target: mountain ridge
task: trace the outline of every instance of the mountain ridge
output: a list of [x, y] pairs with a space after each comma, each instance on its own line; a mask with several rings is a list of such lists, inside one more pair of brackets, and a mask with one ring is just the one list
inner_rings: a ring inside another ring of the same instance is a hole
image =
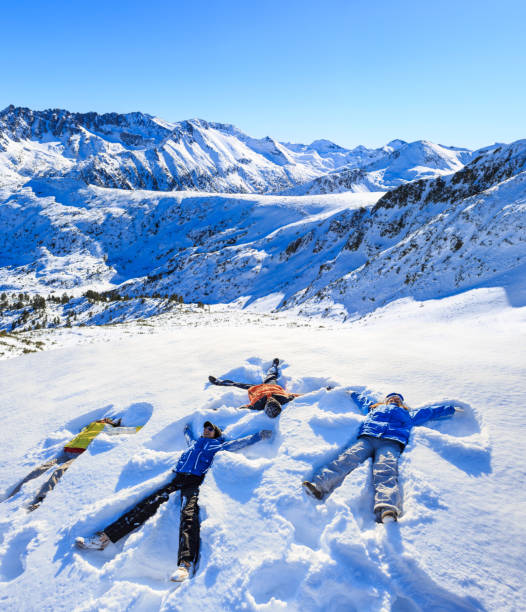
[[[396, 152], [409, 145], [403, 141], [395, 140], [377, 150], [361, 146], [349, 149], [320, 138], [309, 145], [282, 143], [268, 136], [260, 139], [250, 137], [233, 125], [194, 119], [171, 123], [145, 113], [72, 113], [64, 109], [38, 111], [11, 105], [0, 112], [0, 170], [3, 166], [4, 181], [21, 185], [27, 175], [72, 177], [89, 184], [115, 188], [169, 191], [190, 189], [230, 193], [277, 193], [291, 191], [339, 169], [357, 170], [383, 159], [397, 159]], [[395, 187], [410, 177], [366, 183], [360, 189], [376, 190]], [[325, 186], [325, 192], [346, 190], [347, 186], [334, 182], [332, 188]], [[443, 165], [452, 172], [459, 168], [444, 156]], [[443, 169], [435, 171], [430, 167], [428, 175], [439, 174]], [[439, 157], [447, 149], [440, 146]]]

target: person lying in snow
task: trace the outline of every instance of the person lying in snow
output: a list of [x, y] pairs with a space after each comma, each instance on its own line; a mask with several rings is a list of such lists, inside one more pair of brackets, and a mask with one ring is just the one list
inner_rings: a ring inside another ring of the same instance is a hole
[[181, 509], [179, 535], [178, 568], [171, 577], [172, 581], [180, 582], [187, 579], [198, 557], [200, 525], [198, 499], [199, 487], [203, 481], [216, 453], [224, 450], [235, 451], [264, 439], [269, 439], [272, 435], [271, 430], [265, 430], [240, 438], [227, 441], [218, 427], [207, 420], [203, 426], [202, 437], [196, 438], [190, 425], [186, 425], [184, 432], [189, 448], [183, 452], [174, 470], [175, 475], [169, 483], [142, 500], [134, 507], [111, 524], [90, 538], [78, 537], [75, 544], [80, 548], [86, 549], [103, 550], [111, 542], [116, 542], [144, 523], [155, 514], [159, 506], [168, 500], [171, 493], [181, 490]]
[[304, 481], [303, 486], [306, 493], [319, 500], [323, 499], [342, 483], [346, 476], [369, 457], [373, 458], [373, 480], [375, 492], [374, 509], [377, 521], [385, 523], [397, 520], [401, 512], [402, 501], [398, 481], [398, 459], [408, 441], [411, 428], [433, 419], [439, 419], [452, 416], [455, 412], [463, 410], [452, 405], [440, 405], [412, 411], [405, 405], [403, 396], [398, 393], [389, 393], [382, 402], [375, 403], [353, 392], [350, 397], [364, 410], [368, 410], [368, 414], [359, 429], [357, 441], [349, 447], [325, 467], [319, 471], [312, 481]]
[[289, 393], [276, 382], [279, 377], [279, 359], [275, 358], [271, 366], [267, 372], [262, 384], [255, 385], [248, 383], [241, 383], [228, 380], [221, 380], [209, 375], [209, 383], [219, 386], [232, 386], [248, 390], [249, 403], [240, 407], [241, 409], [264, 410], [266, 415], [272, 418], [278, 417], [282, 410], [282, 406], [300, 395], [299, 394]]
[[48, 461], [36, 468], [21, 481], [20, 481], [6, 498], [8, 499], [16, 494], [26, 482], [38, 477], [54, 466], [57, 466], [49, 478], [42, 486], [31, 503], [27, 508], [31, 511], [35, 510], [42, 502], [46, 496], [56, 485], [60, 479], [78, 456], [83, 453], [95, 438], [102, 432], [110, 434], [124, 434], [135, 433], [142, 427], [120, 427], [121, 419], [115, 420], [109, 417], [94, 421], [82, 429], [81, 432], [66, 444], [62, 452], [56, 457]]

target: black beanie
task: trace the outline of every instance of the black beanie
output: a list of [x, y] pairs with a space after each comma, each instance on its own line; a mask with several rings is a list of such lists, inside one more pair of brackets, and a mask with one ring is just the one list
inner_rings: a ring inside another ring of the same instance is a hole
[[272, 397], [269, 397], [266, 402], [264, 410], [266, 415], [270, 418], [275, 418], [281, 413], [282, 409], [281, 405], [278, 400]]

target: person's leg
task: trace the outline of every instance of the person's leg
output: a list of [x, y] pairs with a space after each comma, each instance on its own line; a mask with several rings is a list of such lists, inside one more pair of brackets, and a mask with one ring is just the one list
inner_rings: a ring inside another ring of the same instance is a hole
[[169, 484], [159, 489], [149, 496], [143, 499], [130, 510], [102, 530], [109, 538], [114, 543], [131, 532], [138, 527], [146, 522], [149, 518], [155, 514], [160, 505], [168, 500], [171, 493], [180, 488], [177, 484], [177, 475]]
[[217, 386], [232, 386], [246, 390], [255, 385], [248, 383], [241, 383], [229, 380], [224, 380], [218, 379], [212, 376], [209, 376], [209, 382]]
[[312, 482], [324, 497], [328, 495], [341, 484], [347, 475], [370, 456], [372, 456], [373, 448], [369, 436], [361, 436], [353, 445], [348, 448], [318, 473], [315, 477]]
[[59, 462], [60, 456], [52, 459], [41, 465], [33, 470], [22, 480], [18, 483], [5, 499], [8, 499], [15, 495], [22, 487], [25, 483], [33, 479], [37, 478]]
[[373, 480], [375, 492], [374, 505], [374, 509], [378, 519], [381, 520], [381, 515], [385, 510], [392, 510], [396, 519], [401, 512], [401, 497], [398, 480], [398, 462], [402, 449], [401, 445], [395, 441], [382, 439], [378, 439], [376, 443], [376, 450], [373, 465]]
[[56, 485], [63, 475], [71, 465], [78, 455], [65, 452], [60, 456], [58, 457], [56, 462], [58, 466], [52, 473], [49, 479], [43, 484], [30, 505], [31, 510], [35, 509], [44, 499], [49, 492], [54, 489]]
[[155, 514], [160, 505], [168, 500], [171, 493], [184, 487], [192, 485], [197, 486], [202, 482], [203, 478], [199, 476], [176, 473], [172, 481], [149, 496], [141, 501], [134, 507], [111, 524], [106, 527], [102, 530], [109, 538], [114, 543], [144, 523]]
[[181, 490], [181, 509], [179, 535], [178, 564], [187, 563], [193, 564], [197, 561], [199, 549], [200, 533], [199, 508], [198, 501], [199, 487], [187, 487]]
[[263, 381], [264, 384], [276, 383], [279, 377], [280, 373], [278, 368], [279, 360], [275, 359], [269, 369], [268, 369]]

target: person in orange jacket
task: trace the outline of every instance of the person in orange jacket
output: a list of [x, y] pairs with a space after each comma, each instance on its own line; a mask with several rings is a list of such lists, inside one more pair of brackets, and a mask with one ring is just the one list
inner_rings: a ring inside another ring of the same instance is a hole
[[279, 359], [275, 358], [262, 383], [257, 385], [246, 383], [235, 382], [230, 380], [221, 380], [209, 375], [209, 383], [219, 386], [232, 386], [248, 390], [249, 403], [239, 407], [243, 409], [262, 410], [271, 418], [275, 418], [281, 413], [283, 405], [291, 401], [300, 394], [289, 393], [281, 386], [276, 383], [279, 376]]
[[104, 432], [110, 434], [135, 433], [141, 427], [121, 427], [121, 419], [115, 420], [111, 418], [104, 418], [92, 422], [81, 430], [81, 432], [66, 444], [62, 452], [56, 457], [46, 462], [33, 470], [22, 480], [18, 483], [6, 498], [8, 499], [14, 496], [21, 488], [25, 483], [38, 477], [53, 467], [56, 466], [50, 477], [42, 486], [31, 503], [27, 508], [31, 511], [35, 510], [42, 502], [46, 496], [56, 485], [60, 479], [73, 462], [80, 454], [84, 452], [89, 445], [100, 433]]

